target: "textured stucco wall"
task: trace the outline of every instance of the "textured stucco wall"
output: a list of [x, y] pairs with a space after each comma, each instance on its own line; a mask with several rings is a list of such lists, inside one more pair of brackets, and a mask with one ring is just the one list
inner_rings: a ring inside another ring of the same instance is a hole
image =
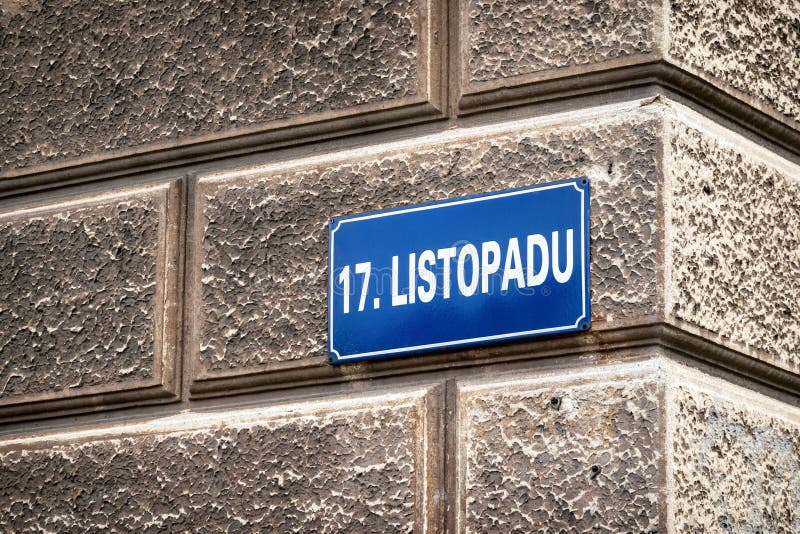
[[790, 119], [800, 121], [800, 18], [800, 0], [754, 0], [729, 2], [722, 0], [670, 0], [669, 5], [668, 32], [670, 38], [666, 57], [694, 73], [717, 84], [731, 87], [773, 108]]
[[702, 333], [793, 372], [800, 371], [800, 176], [800, 167], [774, 155], [737, 135], [725, 131], [675, 105], [679, 115], [669, 121], [664, 141], [666, 152], [663, 168], [667, 185], [667, 231], [665, 264], [667, 275], [665, 280], [666, 312], [670, 321], [699, 328]]
[[104, 430], [57, 441], [30, 440], [0, 453], [0, 505], [0, 528], [4, 531], [94, 531], [110, 528], [116, 531], [163, 532], [202, 529], [208, 532], [254, 531], [387, 532], [419, 532], [427, 527], [426, 509], [429, 496], [431, 467], [426, 430], [425, 391], [340, 401], [292, 405], [278, 409], [180, 417], [136, 426], [117, 435]]
[[[185, 414], [136, 426], [120, 425], [72, 435], [54, 429], [38, 437], [0, 437], [5, 509], [0, 518], [12, 531], [40, 525], [60, 529], [100, 528], [107, 525], [136, 529], [188, 528], [200, 521], [211, 529], [270, 527], [407, 531], [440, 524], [442, 499], [453, 499], [459, 528], [471, 532], [500, 529], [527, 533], [546, 523], [580, 531], [685, 531], [759, 528], [790, 532], [797, 527], [797, 416], [782, 402], [764, 401], [757, 410], [718, 400], [730, 385], [669, 363], [665, 351], [646, 363], [604, 366], [583, 364], [628, 358], [625, 353], [586, 354], [563, 371], [504, 373], [501, 364], [480, 380], [457, 378], [450, 432], [454, 432], [455, 486], [442, 493], [443, 478], [433, 466], [443, 444], [441, 401], [428, 403], [428, 392], [401, 398], [365, 397], [351, 405], [327, 396], [311, 406], [299, 400], [246, 416], [233, 405], [210, 420], [189, 408]], [[199, 300], [186, 313], [200, 329], [188, 335], [187, 370], [195, 378], [250, 375], [324, 356], [327, 223], [334, 216], [584, 175], [592, 179], [592, 291], [595, 332], [661, 320], [788, 371], [796, 371], [797, 231], [796, 165], [674, 101], [650, 99], [460, 130], [199, 176], [189, 237], [195, 241], [186, 282]], [[108, 292], [61, 282], [132, 279], [121, 302], [142, 310], [152, 329], [162, 239], [178, 239], [165, 229], [167, 185], [7, 211], [0, 219], [10, 270], [22, 259], [47, 271], [40, 286], [59, 298], [51, 313], [69, 312], [68, 298], [101, 298]], [[23, 402], [36, 394], [64, 392], [75, 374], [88, 385], [123, 388], [155, 368], [153, 331], [122, 324], [117, 329], [148, 350], [134, 353], [146, 361], [129, 377], [127, 359], [113, 357], [118, 336], [90, 338], [68, 324], [57, 344], [61, 348], [87, 342], [109, 350], [78, 354], [69, 365], [46, 358], [34, 363], [14, 386]], [[34, 295], [16, 277], [4, 294], [22, 333], [33, 317], [42, 321], [40, 336], [53, 335], [49, 316], [31, 310]], [[2, 367], [13, 380], [25, 347], [10, 339], [4, 347], [23, 347]], [[75, 304], [78, 317], [95, 316], [100, 308]], [[54, 250], [65, 250], [66, 263], [41, 260]], [[104, 306], [113, 320], [122, 321], [124, 307]], [[425, 379], [442, 385], [435, 368]], [[761, 397], [741, 388], [744, 398]]]
[[370, 104], [388, 104], [420, 93], [421, 39], [423, 6], [414, 0], [311, 2], [292, 3], [280, 0], [254, 3], [242, 0], [221, 4], [208, 0], [185, 2], [46, 1], [6, 0], [0, 3], [0, 134], [0, 171], [204, 134]]
[[124, 388], [128, 384], [155, 378], [161, 355], [156, 340], [160, 313], [158, 297], [163, 298], [163, 278], [165, 257], [167, 186], [140, 190], [124, 190], [109, 196], [92, 197], [0, 213], [0, 395], [0, 403], [17, 402], [50, 394], [78, 393], [88, 387]]
[[667, 398], [668, 425], [670, 429], [666, 454], [670, 458], [668, 476], [670, 491], [673, 530], [678, 533], [701, 532], [761, 532], [788, 533], [800, 531], [800, 415], [796, 408], [790, 409], [784, 404], [698, 374], [677, 373], [670, 377]]
[[[800, 532], [800, 148], [800, 1], [596, 0], [523, 2], [519, 0], [345, 0], [341, 2], [153, 2], [0, 0], [0, 330], [0, 532], [122, 530], [126, 531], [517, 532]], [[580, 176], [591, 179], [591, 332], [333, 368], [325, 355], [328, 222], [339, 216]]]
[[[800, 197], [796, 194], [800, 167], [675, 102], [659, 98], [640, 107], [599, 108], [587, 116], [555, 115], [543, 122], [520, 123], [505, 133], [480, 128], [396, 148], [388, 144], [371, 152], [337, 153], [229, 175], [221, 174], [201, 179], [197, 226], [201, 242], [190, 281], [198, 292], [199, 358], [204, 372], [223, 373], [325, 355], [327, 224], [331, 217], [584, 175], [592, 180], [591, 252], [593, 323], [597, 329], [638, 321], [662, 312], [668, 321], [795, 373], [800, 345]], [[274, 304], [266, 309], [257, 304], [266, 299]]]
[[774, 112], [797, 126], [800, 114], [800, 2], [780, 0], [758, 1], [640, 0], [558, 1], [528, 2], [517, 0], [461, 0], [463, 37], [462, 52], [462, 76], [467, 94], [491, 86], [515, 86], [546, 78], [556, 78], [580, 72], [595, 72], [621, 65], [661, 60], [696, 75], [723, 90], [744, 98], [754, 105]]
[[552, 376], [538, 379], [500, 382], [464, 388], [460, 396], [459, 436], [463, 492], [462, 527], [466, 532], [656, 532], [659, 524], [659, 478], [660, 474], [659, 385], [654, 376], [632, 376], [622, 380], [602, 377], [587, 381], [579, 375], [565, 373], [565, 377]]
[[458, 532], [544, 532], [554, 528], [578, 532], [795, 532], [800, 524], [800, 409], [671, 361], [657, 350], [648, 358], [634, 363], [574, 366], [544, 371], [502, 372], [479, 379], [459, 379], [454, 407], [456, 452], [449, 468], [457, 472], [456, 485], [445, 495], [438, 469], [441, 434], [437, 434], [435, 390], [389, 391], [279, 404], [268, 407], [181, 414], [122, 426], [73, 431], [58, 429], [33, 436], [0, 438], [0, 468], [2, 472], [0, 526], [9, 531], [115, 528], [144, 530], [191, 529], [201, 524], [210, 531], [275, 528], [292, 530], [410, 532], [437, 529], [443, 497], [454, 500]]
[[459, 399], [460, 531], [548, 532], [554, 530], [584, 532], [796, 532], [800, 526], [800, 410], [775, 399], [657, 357], [638, 364], [572, 369], [526, 376], [518, 373], [461, 385]]
[[496, 80], [521, 75], [539, 73], [550, 70], [614, 60], [630, 56], [652, 53], [656, 46], [655, 39], [656, 26], [655, 17], [657, 6], [652, 0], [615, 0], [566, 2], [558, 0], [531, 2], [520, 0], [489, 1], [485, 0], [464, 1], [464, 15], [467, 20], [468, 35], [466, 59], [468, 66], [468, 80], [478, 82]]
[[581, 176], [592, 178], [591, 223], [593, 320], [596, 324], [635, 321], [656, 312], [656, 212], [658, 191], [657, 136], [659, 121], [655, 113], [629, 106], [615, 117], [597, 116], [581, 120], [566, 117], [548, 126], [502, 135], [482, 135], [477, 139], [448, 139], [417, 147], [412, 145], [397, 153], [382, 151], [359, 159], [335, 156], [341, 161], [309, 164], [297, 160], [298, 171], [250, 171], [247, 177], [216, 177], [201, 181], [199, 219], [202, 243], [190, 283], [198, 284], [199, 304], [194, 308], [199, 326], [199, 363], [206, 372], [246, 370], [278, 362], [325, 355], [326, 340], [327, 228], [330, 217]]

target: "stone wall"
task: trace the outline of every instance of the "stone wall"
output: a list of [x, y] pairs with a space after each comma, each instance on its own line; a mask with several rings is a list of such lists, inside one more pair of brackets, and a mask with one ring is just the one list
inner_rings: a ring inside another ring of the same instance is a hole
[[[605, 532], [800, 532], [800, 85], [800, 6], [797, 2], [577, 1], [410, 0], [322, 2], [137, 3], [0, 0], [0, 531], [44, 531]], [[340, 216], [578, 177], [591, 180], [590, 228], [592, 328], [584, 333], [334, 366], [326, 357], [328, 223]]]

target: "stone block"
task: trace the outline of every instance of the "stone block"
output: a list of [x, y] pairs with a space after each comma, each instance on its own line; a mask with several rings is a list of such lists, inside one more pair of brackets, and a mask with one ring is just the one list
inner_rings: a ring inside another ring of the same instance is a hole
[[207, 414], [186, 414], [124, 426], [0, 442], [0, 467], [2, 471], [0, 529], [7, 531], [45, 530], [60, 531], [89, 531], [109, 529], [142, 532], [199, 530], [210, 532], [251, 531], [302, 532], [420, 532], [432, 529], [438, 513], [434, 501], [438, 469], [428, 390], [414, 390], [347, 400], [331, 400]]
[[669, 5], [667, 48], [663, 51], [667, 60], [718, 86], [729, 87], [745, 95], [762, 106], [772, 108], [796, 125], [800, 118], [800, 15], [800, 0], [780, 0], [727, 2], [723, 0], [670, 0]]
[[640, 362], [504, 377], [461, 383], [458, 399], [459, 487], [459, 531], [466, 532], [782, 532], [797, 532], [800, 527], [800, 410], [781, 401], [677, 363], [656, 352], [651, 359]]
[[[699, 90], [691, 79], [695, 76], [796, 129], [800, 128], [800, 37], [800, 0], [741, 1], [732, 3], [724, 1], [674, 0], [659, 2], [648, 0], [555, 1], [529, 2], [518, 0], [461, 0], [461, 59], [462, 109], [469, 110], [496, 103], [500, 105], [512, 95], [516, 99], [546, 97], [548, 92], [569, 91], [581, 85], [575, 75], [611, 72], [615, 69], [661, 62], [672, 70], [668, 75], [665, 70], [631, 71], [608, 82], [599, 78], [594, 83], [626, 84], [635, 78], [662, 78], [667, 85], [681, 88], [695, 97], [706, 98], [709, 92]], [[564, 79], [564, 85], [553, 84], [540, 91], [534, 88], [538, 82]], [[493, 97], [490, 92], [510, 87], [519, 87], [512, 93], [500, 91]]]
[[667, 206], [665, 270], [666, 319], [671, 323], [792, 372], [800, 371], [800, 186], [800, 166], [783, 159], [754, 143], [678, 106], [673, 106], [674, 113], [665, 130], [664, 174]]
[[83, 0], [74, 2], [3, 2], [0, 6], [0, 170], [0, 176], [34, 165], [59, 163], [73, 158], [96, 159], [144, 145], [174, 146], [194, 139], [282, 127], [297, 123], [424, 103], [438, 98], [438, 43], [432, 43], [432, 36], [439, 33], [438, 8], [427, 0], [354, 0], [292, 3], [279, 0], [255, 3], [242, 0], [220, 4], [211, 0], [199, 0], [183, 3], [147, 1], [136, 4]]
[[465, 0], [461, 3], [467, 32], [464, 38], [465, 82], [488, 82], [580, 66], [588, 66], [629, 58], [653, 56], [656, 49], [656, 3], [649, 0], [611, 0], [566, 2], [562, 0], [548, 0], [534, 3], [521, 0]]
[[800, 413], [786, 404], [720, 381], [714, 381], [702, 375], [673, 374], [671, 386], [667, 389], [669, 439], [667, 444], [669, 504], [674, 532], [764, 532], [787, 533], [800, 531]]
[[195, 254], [190, 260], [194, 329], [191, 353], [195, 361], [195, 379], [268, 370], [326, 359], [327, 225], [332, 217], [586, 175], [592, 180], [591, 205], [592, 310], [594, 328], [600, 329], [644, 321], [657, 312], [657, 199], [659, 194], [658, 139], [660, 119], [649, 108], [635, 105], [592, 112], [592, 116], [562, 116], [516, 124], [504, 132], [491, 128], [480, 128], [426, 138], [414, 142], [375, 146], [365, 150], [338, 153], [235, 173], [201, 177], [197, 187], [194, 229]]
[[[177, 184], [163, 184], [8, 210], [0, 214], [0, 333], [0, 417], [29, 412], [52, 416], [53, 408], [73, 406], [77, 397], [142, 390], [141, 397], [168, 394], [175, 389], [176, 282], [179, 198]], [[87, 408], [99, 402], [84, 399]], [[112, 394], [106, 402], [114, 403]]]
[[620, 371], [613, 367], [611, 372], [586, 371], [461, 386], [459, 396], [458, 428], [460, 489], [459, 530], [468, 532], [656, 532], [662, 505], [659, 489], [662, 457], [659, 418], [661, 407], [659, 384], [654, 372]]
[[593, 331], [662, 321], [756, 359], [795, 373], [799, 372], [800, 325], [800, 215], [797, 189], [800, 167], [746, 137], [668, 99], [658, 98], [514, 122], [508, 125], [467, 128], [416, 139], [298, 159], [236, 172], [199, 177], [189, 281], [194, 303], [192, 348], [197, 380], [324, 364], [326, 357], [327, 223], [333, 217], [586, 175], [591, 179], [591, 279]]

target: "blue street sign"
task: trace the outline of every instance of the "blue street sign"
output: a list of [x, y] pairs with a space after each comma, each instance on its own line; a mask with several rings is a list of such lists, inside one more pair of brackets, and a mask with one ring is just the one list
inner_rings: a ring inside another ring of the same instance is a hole
[[329, 246], [329, 353], [333, 364], [390, 357], [463, 346], [484, 344], [513, 339], [586, 330], [590, 327], [589, 267], [589, 182], [586, 177], [547, 184], [376, 212], [336, 218], [330, 223]]

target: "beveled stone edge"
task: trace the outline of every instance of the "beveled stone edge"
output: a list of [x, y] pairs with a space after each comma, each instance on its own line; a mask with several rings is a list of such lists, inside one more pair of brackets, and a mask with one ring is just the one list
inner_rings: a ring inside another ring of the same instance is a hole
[[800, 122], [792, 121], [770, 108], [758, 105], [756, 100], [739, 91], [728, 88], [723, 89], [714, 85], [707, 80], [677, 66], [660, 59], [648, 60], [648, 56], [640, 56], [639, 61], [627, 61], [611, 62], [588, 66], [582, 69], [570, 69], [567, 75], [559, 71], [550, 71], [532, 76], [521, 76], [504, 80], [501, 86], [491, 86], [473, 85], [463, 89], [458, 101], [459, 115], [468, 115], [500, 108], [560, 100], [596, 93], [608, 93], [622, 89], [652, 85], [666, 88], [685, 98], [713, 111], [752, 132], [771, 141], [796, 154], [800, 154]]
[[92, 161], [70, 162], [65, 166], [36, 170], [18, 176], [0, 176], [0, 198], [47, 189], [57, 186], [78, 184], [97, 180], [121, 177], [144, 172], [206, 162], [300, 144], [325, 140], [436, 119], [442, 116], [441, 110], [428, 101], [388, 110], [368, 112], [313, 122], [272, 128], [246, 133], [228, 131], [204, 140], [193, 140], [187, 144], [179, 142], [157, 146], [145, 145], [127, 153], [115, 153], [109, 156], [99, 155]]
[[458, 438], [454, 454], [456, 458], [453, 470], [457, 471], [456, 506], [456, 531], [464, 533], [467, 522], [467, 464], [465, 457], [467, 438], [465, 431], [467, 425], [466, 404], [470, 397], [496, 392], [498, 387], [502, 387], [503, 391], [522, 392], [554, 387], [575, 388], [595, 387], [605, 384], [622, 384], [630, 380], [652, 384], [658, 400], [658, 418], [653, 422], [656, 433], [654, 442], [658, 448], [658, 455], [656, 459], [658, 485], [654, 489], [658, 504], [658, 520], [661, 525], [666, 517], [666, 496], [665, 491], [666, 471], [664, 449], [665, 440], [663, 419], [664, 405], [664, 383], [668, 372], [666, 367], [671, 364], [670, 356], [658, 346], [652, 346], [642, 351], [635, 360], [625, 360], [594, 366], [590, 365], [546, 370], [528, 369], [519, 373], [500, 372], [484, 377], [459, 379], [455, 386], [456, 405], [453, 425]]
[[447, 98], [447, 73], [445, 57], [447, 52], [447, 0], [422, 0], [420, 4], [420, 20], [425, 31], [421, 31], [417, 64], [418, 74], [415, 83], [419, 95], [359, 105], [340, 110], [301, 114], [296, 116], [238, 128], [228, 128], [216, 133], [191, 135], [180, 139], [147, 143], [135, 147], [110, 151], [93, 152], [85, 156], [0, 172], [0, 198], [52, 187], [123, 176], [143, 172], [249, 154], [304, 143], [313, 142], [444, 118]]
[[[630, 54], [622, 57], [597, 62], [545, 69], [528, 73], [490, 79], [482, 81], [471, 81], [467, 78], [469, 73], [466, 67], [462, 69], [461, 87], [460, 95], [462, 102], [470, 102], [479, 95], [490, 94], [499, 91], [508, 90], [550, 81], [571, 78], [598, 72], [611, 71], [616, 69], [655, 62], [662, 59], [661, 54], [656, 52]], [[464, 56], [462, 60], [464, 65], [468, 67], [468, 57]], [[467, 109], [463, 104], [460, 109]]]
[[711, 401], [725, 404], [751, 416], [779, 421], [797, 428], [800, 424], [800, 408], [795, 399], [790, 403], [752, 387], [748, 382], [732, 381], [728, 377], [710, 374], [704, 370], [691, 367], [682, 362], [666, 358], [663, 363], [665, 371], [663, 383], [664, 393], [662, 416], [665, 422], [664, 442], [661, 446], [665, 463], [665, 483], [663, 487], [667, 515], [664, 524], [668, 532], [675, 532], [674, 522], [680, 511], [675, 508], [676, 497], [675, 480], [676, 467], [674, 455], [674, 444], [680, 440], [682, 430], [676, 424], [676, 412], [680, 389], [702, 396]]
[[189, 387], [190, 399], [197, 400], [239, 394], [367, 380], [377, 378], [543, 359], [569, 355], [587, 355], [591, 353], [608, 353], [616, 350], [646, 347], [662, 347], [693, 360], [709, 364], [794, 396], [800, 395], [800, 376], [789, 371], [735, 350], [696, 334], [690, 333], [651, 315], [637, 323], [621, 325], [602, 330], [595, 329], [583, 334], [555, 336], [551, 338], [501, 344], [473, 349], [447, 351], [418, 356], [412, 356], [335, 366], [329, 365], [326, 357], [321, 357], [297, 367], [251, 371], [236, 375], [216, 376], [193, 380]]
[[[217, 371], [204, 369], [199, 357], [202, 340], [203, 314], [202, 287], [202, 264], [204, 257], [203, 243], [205, 228], [204, 214], [207, 197], [230, 186], [256, 183], [285, 173], [313, 169], [322, 163], [328, 165], [390, 157], [433, 146], [441, 147], [451, 143], [469, 143], [499, 136], [515, 136], [552, 127], [571, 128], [593, 119], [619, 113], [625, 113], [637, 118], [658, 118], [660, 113], [646, 107], [655, 101], [650, 97], [616, 103], [587, 107], [578, 113], [563, 111], [549, 115], [545, 121], [528, 117], [512, 121], [467, 127], [463, 130], [452, 130], [355, 148], [348, 148], [321, 153], [309, 158], [290, 159], [265, 165], [236, 167], [222, 171], [201, 171], [187, 174], [188, 195], [185, 285], [186, 298], [185, 339], [185, 366], [189, 369], [183, 385], [186, 391], [195, 391], [196, 384], [263, 375], [278, 375], [284, 371], [291, 375], [302, 369], [313, 369], [328, 365], [328, 356], [320, 356], [270, 363], [261, 366]], [[596, 321], [596, 327], [604, 328], [608, 327]], [[605, 119], [611, 123], [616, 119]]]
[[[183, 274], [183, 232], [181, 223], [186, 188], [183, 180], [179, 179], [142, 187], [126, 187], [89, 196], [84, 203], [81, 198], [62, 202], [74, 208], [103, 204], [105, 198], [114, 199], [136, 198], [137, 193], [148, 194], [160, 199], [156, 277], [157, 283], [154, 299], [154, 376], [150, 379], [97, 385], [75, 390], [60, 390], [8, 399], [0, 405], [0, 425], [16, 421], [54, 417], [77, 413], [100, 411], [124, 407], [177, 401], [180, 394], [180, 345], [179, 336], [181, 300], [179, 294]], [[48, 213], [59, 209], [55, 205], [46, 204], [31, 210]], [[16, 210], [23, 213], [29, 210]]]
[[415, 497], [414, 516], [415, 532], [440, 532], [445, 500], [442, 489], [445, 471], [442, 433], [444, 422], [443, 407], [444, 386], [434, 380], [393, 389], [385, 386], [356, 393], [338, 393], [329, 397], [287, 401], [254, 407], [243, 406], [231, 409], [218, 408], [207, 412], [199, 411], [185, 412], [127, 423], [111, 422], [85, 429], [36, 432], [0, 438], [0, 452], [23, 450], [39, 450], [68, 445], [79, 446], [90, 443], [151, 435], [166, 436], [226, 428], [241, 428], [265, 422], [298, 418], [314, 414], [322, 416], [334, 413], [351, 413], [377, 408], [391, 409], [403, 406], [412, 406], [417, 429], [413, 437], [414, 457], [414, 493]]
[[417, 406], [417, 420], [421, 426], [417, 435], [417, 448], [415, 462], [422, 467], [421, 472], [416, 469], [415, 512], [415, 531], [426, 532], [442, 532], [443, 520], [446, 500], [444, 493], [446, 470], [444, 458], [445, 458], [444, 428], [445, 423], [444, 406], [445, 386], [439, 383], [433, 382], [428, 385]]
[[337, 393], [324, 398], [285, 399], [275, 403], [266, 404], [213, 407], [207, 410], [170, 412], [159, 416], [120, 421], [113, 420], [85, 427], [17, 433], [0, 437], [0, 449], [5, 450], [23, 445], [74, 443], [83, 443], [123, 437], [145, 435], [165, 435], [211, 429], [223, 426], [239, 427], [253, 422], [278, 420], [296, 416], [301, 417], [310, 413], [326, 414], [344, 411], [357, 411], [370, 406], [365, 401], [378, 398], [393, 404], [415, 402], [435, 391], [438, 385], [434, 380], [391, 389], [380, 387], [355, 393]]

